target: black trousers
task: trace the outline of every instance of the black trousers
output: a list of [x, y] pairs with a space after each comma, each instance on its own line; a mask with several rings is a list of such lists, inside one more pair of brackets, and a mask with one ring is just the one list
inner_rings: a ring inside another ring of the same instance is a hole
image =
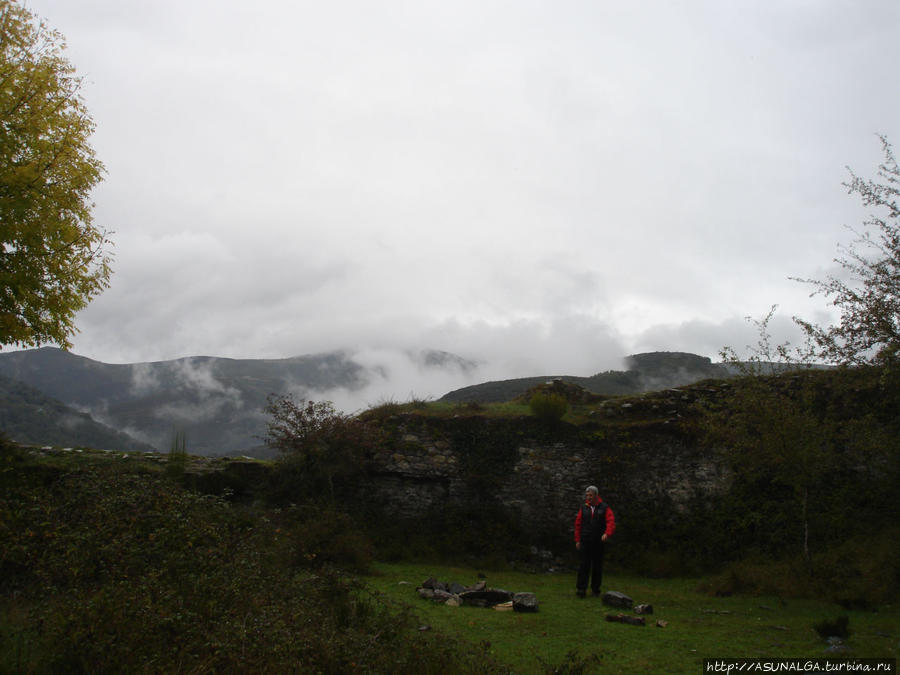
[[601, 587], [604, 551], [604, 542], [599, 541], [582, 541], [580, 550], [581, 560], [577, 574], [576, 589], [583, 592], [587, 589], [589, 580], [592, 592], [599, 592]]

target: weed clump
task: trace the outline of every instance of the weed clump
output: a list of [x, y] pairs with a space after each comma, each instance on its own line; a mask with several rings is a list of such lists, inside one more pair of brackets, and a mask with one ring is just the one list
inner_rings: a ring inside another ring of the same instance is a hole
[[556, 422], [562, 419], [568, 409], [568, 403], [563, 395], [539, 391], [532, 395], [529, 401], [529, 408], [532, 414], [539, 419], [548, 422]]

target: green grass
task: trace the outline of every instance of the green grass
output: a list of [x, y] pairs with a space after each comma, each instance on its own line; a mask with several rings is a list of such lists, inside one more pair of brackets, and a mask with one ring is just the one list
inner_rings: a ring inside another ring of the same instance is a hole
[[[491, 402], [485, 403], [467, 402], [431, 401], [389, 402], [379, 404], [364, 412], [363, 416], [382, 417], [398, 414], [413, 415], [420, 417], [444, 419], [459, 417], [508, 418], [534, 417], [534, 415], [528, 403], [520, 400], [514, 400], [505, 402]], [[669, 417], [665, 412], [673, 407], [667, 404], [653, 409], [654, 395], [642, 394], [632, 394], [620, 396], [610, 396], [601, 401], [589, 403], [571, 403], [561, 419], [566, 423], [578, 425], [597, 421], [597, 413], [604, 413], [600, 418], [610, 425], [622, 424], [622, 420], [611, 419], [605, 415], [605, 405], [617, 406], [627, 402], [633, 406], [628, 416], [629, 423], [663, 420]]]
[[[430, 576], [467, 585], [477, 582], [478, 570], [422, 564], [379, 564], [366, 583], [393, 600], [409, 602], [426, 625], [476, 645], [489, 641], [491, 655], [521, 673], [540, 673], [572, 662], [570, 651], [581, 648], [574, 665], [586, 665], [586, 672], [700, 673], [704, 658], [824, 658], [826, 645], [811, 626], [846, 613], [850, 620], [849, 655], [861, 657], [896, 658], [900, 647], [900, 607], [883, 607], [878, 611], [848, 611], [834, 604], [807, 600], [782, 600], [775, 597], [734, 596], [720, 599], [698, 592], [696, 579], [650, 579], [607, 572], [603, 590], [620, 590], [638, 602], [654, 605], [645, 627], [609, 622], [604, 617], [622, 611], [605, 606], [596, 598], [577, 599], [574, 594], [574, 574], [531, 574], [509, 571], [487, 573], [488, 585], [512, 591], [535, 592], [541, 605], [537, 614], [524, 614], [469, 607], [455, 608], [420, 599], [414, 589]], [[664, 628], [655, 626], [657, 619], [668, 622]]]
[[428, 417], [448, 418], [458, 416], [509, 417], [519, 417], [531, 414], [527, 404], [514, 402], [484, 403], [468, 403], [433, 401], [421, 403], [407, 403], [397, 404], [391, 408], [391, 412], [413, 414]]

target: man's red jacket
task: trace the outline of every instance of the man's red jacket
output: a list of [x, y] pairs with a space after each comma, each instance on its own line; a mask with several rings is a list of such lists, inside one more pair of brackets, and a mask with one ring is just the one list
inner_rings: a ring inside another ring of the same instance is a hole
[[[608, 537], [611, 537], [615, 530], [615, 518], [612, 509], [606, 504], [605, 517], [605, 529], [603, 533]], [[583, 507], [578, 510], [575, 521], [574, 534], [575, 543], [580, 543], [581, 539], [582, 525], [582, 516], [584, 509]], [[597, 507], [603, 504], [602, 499], [598, 499]]]

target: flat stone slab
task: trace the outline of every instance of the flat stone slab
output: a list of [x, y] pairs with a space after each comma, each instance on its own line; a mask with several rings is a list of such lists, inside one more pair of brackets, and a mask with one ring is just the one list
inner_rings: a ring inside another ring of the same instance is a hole
[[642, 626], [646, 625], [645, 618], [621, 614], [615, 615], [606, 615], [606, 620], [612, 622], [618, 622], [633, 625], [638, 625]]
[[486, 589], [475, 591], [466, 591], [459, 594], [460, 598], [464, 605], [485, 606], [491, 606], [502, 603], [513, 601], [513, 593], [502, 589]]
[[515, 612], [537, 612], [539, 605], [538, 600], [534, 593], [526, 592], [519, 592], [514, 594], [512, 602], [512, 607]]
[[614, 607], [626, 609], [631, 609], [633, 605], [633, 601], [632, 598], [618, 591], [608, 591], [602, 594], [602, 602], [607, 605]]

